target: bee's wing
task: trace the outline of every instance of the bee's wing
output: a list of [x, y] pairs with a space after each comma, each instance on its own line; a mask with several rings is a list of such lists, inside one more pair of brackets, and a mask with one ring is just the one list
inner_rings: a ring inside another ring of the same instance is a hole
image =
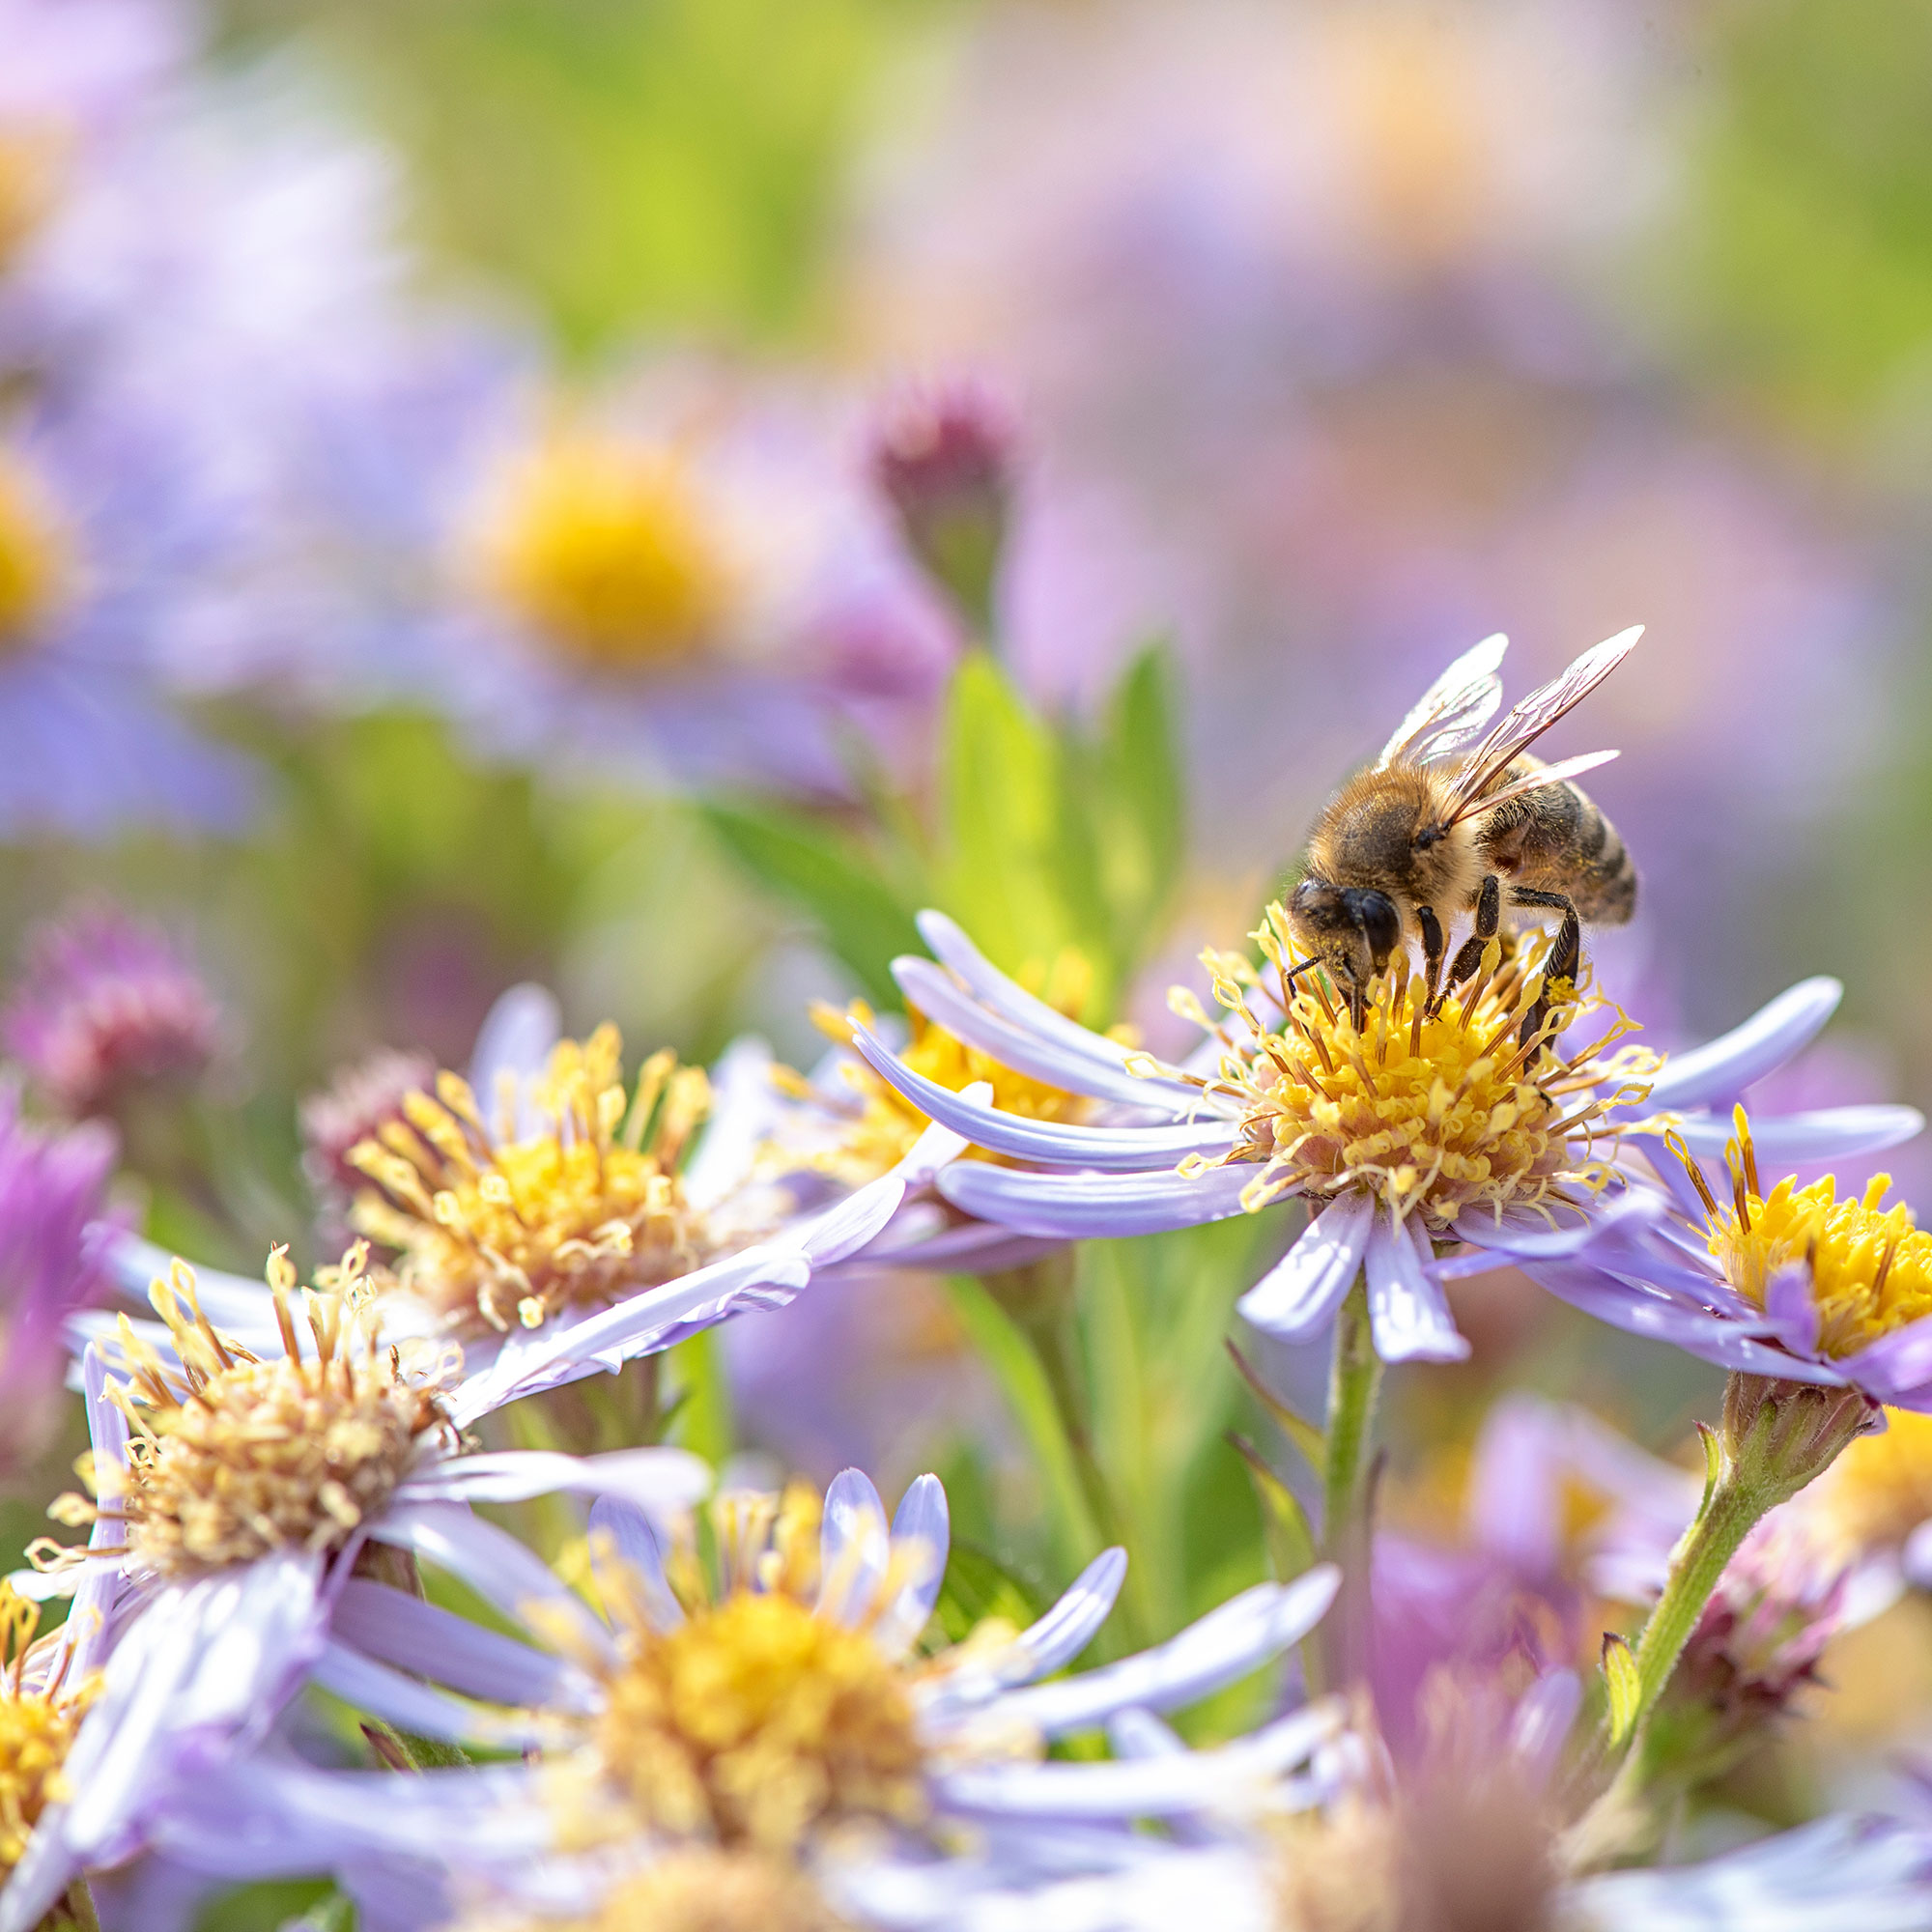
[[1449, 666], [1406, 717], [1382, 752], [1374, 769], [1383, 770], [1399, 760], [1410, 764], [1428, 764], [1459, 749], [1486, 725], [1501, 703], [1501, 686], [1497, 673], [1508, 642], [1504, 634], [1494, 634], [1463, 654]]
[[[1473, 753], [1456, 783], [1448, 822], [1452, 824], [1493, 803], [1484, 792], [1542, 734], [1577, 705], [1623, 661], [1642, 635], [1642, 626], [1634, 626], [1585, 652], [1558, 677], [1520, 701], [1492, 729]], [[1551, 781], [1543, 776], [1538, 783]]]
[[1621, 753], [1615, 750], [1605, 750], [1571, 757], [1549, 766], [1539, 765], [1532, 774], [1499, 790], [1483, 796], [1478, 803], [1484, 810], [1542, 787], [1568, 780], [1615, 759]]

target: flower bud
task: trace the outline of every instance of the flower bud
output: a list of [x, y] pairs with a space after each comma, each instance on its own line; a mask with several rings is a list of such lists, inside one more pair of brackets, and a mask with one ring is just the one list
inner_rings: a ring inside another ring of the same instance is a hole
[[991, 636], [995, 584], [1009, 522], [1017, 430], [1008, 406], [982, 382], [962, 379], [906, 391], [885, 411], [876, 428], [870, 463], [875, 481], [893, 509], [909, 549], [982, 639]]

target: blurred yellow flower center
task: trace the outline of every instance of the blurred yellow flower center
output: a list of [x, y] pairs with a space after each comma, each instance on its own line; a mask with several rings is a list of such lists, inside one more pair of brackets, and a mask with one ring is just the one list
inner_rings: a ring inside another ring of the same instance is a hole
[[45, 124], [19, 121], [0, 126], [0, 270], [6, 268], [48, 213], [58, 193], [67, 144], [58, 129]]
[[[1660, 1062], [1644, 1049], [1608, 1050], [1633, 1025], [1619, 1015], [1595, 1045], [1565, 1061], [1548, 1044], [1557, 1027], [1591, 1007], [1574, 994], [1552, 1003], [1550, 1021], [1524, 1047], [1518, 1039], [1523, 1018], [1542, 987], [1528, 953], [1505, 960], [1494, 941], [1470, 982], [1432, 1006], [1405, 952], [1372, 989], [1359, 1032], [1348, 1008], [1310, 972], [1284, 992], [1270, 990], [1240, 954], [1205, 953], [1217, 999], [1249, 1036], [1227, 1053], [1209, 1091], [1236, 1095], [1247, 1105], [1242, 1136], [1232, 1158], [1263, 1164], [1243, 1199], [1253, 1210], [1293, 1190], [1319, 1198], [1365, 1188], [1402, 1214], [1420, 1212], [1431, 1232], [1442, 1232], [1467, 1209], [1543, 1208], [1573, 1190], [1596, 1191], [1606, 1176], [1603, 1163], [1580, 1155], [1575, 1142], [1612, 1107], [1641, 1099]], [[1286, 918], [1277, 904], [1256, 937], [1282, 977], [1291, 966]], [[1275, 1000], [1282, 1023], [1272, 1027], [1250, 1010], [1247, 989], [1257, 985]], [[1209, 1020], [1190, 993], [1176, 991], [1175, 1009], [1205, 1026]]]
[[616, 1886], [597, 1912], [588, 1918], [495, 1918], [466, 1922], [472, 1932], [840, 1932], [841, 1922], [808, 1877], [786, 1861], [755, 1853], [700, 1846], [675, 1852]]
[[276, 1550], [339, 1549], [361, 1524], [380, 1512], [414, 1459], [420, 1437], [443, 1425], [435, 1384], [408, 1379], [400, 1352], [383, 1346], [370, 1315], [361, 1248], [317, 1277], [329, 1286], [302, 1294], [307, 1359], [303, 1359], [292, 1299], [295, 1273], [280, 1249], [270, 1258], [269, 1276], [286, 1353], [267, 1362], [218, 1334], [200, 1310], [191, 1270], [178, 1263], [171, 1282], [155, 1282], [150, 1297], [168, 1328], [179, 1366], [166, 1360], [123, 1319], [119, 1340], [128, 1374], [108, 1390], [132, 1426], [128, 1470], [90, 1464], [100, 1503], [64, 1496], [51, 1513], [71, 1524], [99, 1515], [122, 1521], [129, 1552], [164, 1575], [193, 1575], [245, 1563]]
[[680, 1549], [668, 1573], [686, 1614], [672, 1630], [654, 1629], [634, 1603], [608, 1604], [622, 1631], [622, 1664], [607, 1677], [607, 1709], [598, 1721], [595, 1744], [606, 1776], [646, 1826], [668, 1834], [778, 1852], [793, 1851], [822, 1823], [862, 1816], [912, 1823], [923, 1811], [923, 1758], [907, 1674], [873, 1643], [868, 1625], [899, 1578], [880, 1587], [854, 1627], [816, 1614], [818, 1497], [801, 1487], [785, 1497], [725, 1495], [714, 1506], [724, 1594], [713, 1602], [692, 1548]]
[[65, 600], [72, 582], [73, 559], [68, 533], [40, 482], [18, 460], [0, 452], [0, 653], [25, 645]]
[[1887, 1430], [1854, 1439], [1807, 1495], [1853, 1553], [1901, 1545], [1919, 1524], [1932, 1520], [1932, 1415], [1903, 1409], [1887, 1409]]
[[1800, 1188], [1793, 1178], [1781, 1179], [1766, 1197], [1761, 1194], [1747, 1121], [1741, 1107], [1735, 1113], [1737, 1136], [1726, 1151], [1734, 1196], [1729, 1207], [1719, 1207], [1688, 1160], [1708, 1210], [1708, 1247], [1733, 1290], [1762, 1308], [1772, 1279], [1787, 1268], [1804, 1268], [1819, 1320], [1818, 1350], [1829, 1357], [1845, 1356], [1932, 1311], [1932, 1234], [1918, 1230], [1912, 1210], [1902, 1203], [1886, 1209], [1881, 1203], [1891, 1182], [1889, 1176], [1875, 1176], [1861, 1199], [1837, 1199], [1833, 1177]]
[[[981, 1081], [991, 1085], [993, 1106], [1030, 1120], [1077, 1122], [1092, 1111], [1093, 1101], [1016, 1071], [970, 1045], [915, 1009], [908, 1009], [909, 1041], [899, 1057], [912, 1070], [953, 1093]], [[849, 1122], [824, 1166], [855, 1185], [886, 1172], [908, 1152], [930, 1121], [897, 1091], [856, 1057], [838, 1070], [855, 1096]], [[1020, 981], [1066, 1017], [1078, 1020], [1089, 999], [1093, 977], [1091, 965], [1076, 950], [1065, 949], [1047, 972], [1022, 970]], [[866, 1001], [855, 1001], [843, 1011], [820, 1002], [810, 1013], [817, 1028], [841, 1046], [849, 1044], [854, 1021], [876, 1032], [877, 1018]], [[781, 1073], [781, 1083], [797, 1096], [817, 1101], [821, 1096], [788, 1068]], [[1123, 1025], [1108, 1029], [1108, 1037], [1129, 1045], [1136, 1043], [1135, 1029]], [[966, 1158], [996, 1161], [1001, 1157], [969, 1147]]]
[[554, 434], [510, 474], [484, 537], [483, 563], [489, 585], [515, 613], [564, 650], [596, 668], [619, 670], [653, 668], [692, 656], [714, 637], [730, 602], [729, 571], [722, 544], [683, 458], [670, 447], [634, 444], [583, 430]]
[[710, 1105], [703, 1069], [678, 1067], [668, 1050], [646, 1061], [633, 1094], [621, 1082], [621, 1036], [608, 1023], [583, 1042], [560, 1041], [532, 1098], [544, 1128], [519, 1138], [514, 1094], [500, 1095], [494, 1132], [465, 1081], [446, 1071], [439, 1075], [436, 1097], [417, 1092], [405, 1097], [405, 1116], [350, 1151], [349, 1161], [377, 1184], [359, 1196], [351, 1213], [356, 1230], [399, 1252], [395, 1283], [441, 1310], [458, 1328], [533, 1326], [565, 1307], [599, 1304], [683, 1275], [710, 1257], [713, 1243], [703, 1216], [688, 1204], [677, 1173], [680, 1158]]
[[61, 1774], [81, 1719], [99, 1689], [98, 1676], [68, 1688], [63, 1662], [43, 1684], [28, 1682], [29, 1651], [40, 1617], [39, 1607], [0, 1581], [0, 1883], [19, 1861], [44, 1807], [69, 1796]]

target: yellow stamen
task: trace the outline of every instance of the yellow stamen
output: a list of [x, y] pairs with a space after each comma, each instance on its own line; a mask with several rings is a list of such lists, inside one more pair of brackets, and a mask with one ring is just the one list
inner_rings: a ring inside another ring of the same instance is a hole
[[[908, 1013], [911, 1039], [899, 1057], [913, 1071], [954, 1093], [980, 1081], [992, 1086], [992, 1106], [1026, 1119], [1048, 1122], [1079, 1122], [1092, 1111], [1093, 1101], [1012, 1069], [966, 1043], [915, 1009]], [[887, 1082], [857, 1059], [840, 1071], [855, 1096], [856, 1108], [837, 1145], [821, 1165], [855, 1185], [885, 1172], [905, 1155], [930, 1122]], [[1049, 973], [1022, 972], [1020, 979], [1066, 1017], [1078, 1019], [1090, 997], [1093, 968], [1083, 955], [1068, 948], [1060, 954]], [[819, 1030], [840, 1044], [850, 1043], [853, 1021], [876, 1031], [877, 1019], [866, 1002], [856, 1001], [844, 1011], [819, 1002], [810, 1013]], [[814, 1098], [810, 1087], [787, 1068], [779, 1076], [788, 1091], [798, 1097]], [[1132, 1027], [1115, 1026], [1107, 1036], [1130, 1046], [1138, 1040]], [[997, 1160], [982, 1150], [969, 1149], [967, 1158]]]
[[[168, 1362], [123, 1319], [119, 1340], [126, 1378], [108, 1382], [108, 1394], [132, 1425], [127, 1470], [90, 1463], [81, 1473], [98, 1486], [99, 1503], [69, 1494], [49, 1512], [70, 1524], [103, 1517], [124, 1522], [126, 1548], [139, 1562], [167, 1576], [207, 1574], [278, 1550], [332, 1551], [384, 1508], [428, 1434], [447, 1428], [438, 1395], [455, 1367], [445, 1355], [427, 1363], [383, 1343], [364, 1270], [367, 1245], [358, 1244], [337, 1268], [318, 1270], [319, 1289], [303, 1295], [315, 1343], [306, 1353], [264, 1361], [215, 1331], [199, 1308], [191, 1270], [178, 1261], [170, 1280], [155, 1282], [150, 1298], [169, 1331], [178, 1365]], [[294, 1334], [288, 1304], [295, 1274], [278, 1249], [267, 1270], [285, 1339]], [[79, 1560], [79, 1551], [41, 1548], [32, 1555], [44, 1566]]]
[[1732, 1166], [1735, 1195], [1731, 1208], [1708, 1209], [1708, 1247], [1731, 1287], [1762, 1308], [1771, 1280], [1786, 1268], [1804, 1268], [1820, 1323], [1819, 1350], [1830, 1358], [1849, 1354], [1932, 1311], [1932, 1235], [1917, 1229], [1914, 1214], [1905, 1204], [1882, 1207], [1890, 1177], [1876, 1176], [1860, 1200], [1838, 1200], [1833, 1177], [1801, 1188], [1791, 1177], [1779, 1180], [1766, 1197], [1758, 1192], [1747, 1121], [1740, 1108]]
[[608, 1704], [590, 1739], [597, 1789], [606, 1804], [614, 1800], [631, 1826], [771, 1853], [794, 1853], [821, 1824], [860, 1817], [913, 1823], [923, 1812], [923, 1749], [917, 1735], [909, 1671], [876, 1646], [869, 1628], [906, 1577], [902, 1563], [892, 1568], [850, 1626], [816, 1614], [819, 1498], [801, 1487], [784, 1497], [722, 1495], [712, 1508], [721, 1586], [715, 1593], [690, 1535], [674, 1550], [667, 1572], [685, 1617], [669, 1631], [652, 1627], [641, 1579], [624, 1572], [608, 1549], [599, 1552], [599, 1590], [619, 1633], [620, 1663], [586, 1662], [604, 1677]]
[[549, 1128], [519, 1141], [506, 1118], [492, 1136], [468, 1087], [452, 1073], [440, 1076], [437, 1097], [417, 1092], [404, 1101], [408, 1122], [352, 1150], [348, 1159], [378, 1185], [359, 1196], [351, 1215], [356, 1229], [400, 1253], [394, 1280], [441, 1310], [459, 1330], [535, 1325], [565, 1307], [596, 1304], [682, 1276], [716, 1253], [714, 1235], [684, 1196], [678, 1166], [709, 1106], [709, 1084], [700, 1068], [676, 1068], [668, 1053], [647, 1062], [632, 1102], [621, 1081], [621, 1037], [608, 1024], [582, 1042], [560, 1041], [534, 1100]]
[[[1301, 972], [1278, 1028], [1254, 1017], [1245, 994], [1253, 975], [1239, 954], [1205, 953], [1218, 1001], [1247, 1028], [1250, 1038], [1224, 1058], [1216, 1086], [1247, 1103], [1236, 1158], [1264, 1165], [1244, 1199], [1256, 1208], [1293, 1189], [1318, 1198], [1366, 1188], [1403, 1215], [1418, 1211], [1430, 1232], [1441, 1233], [1466, 1208], [1549, 1210], [1549, 1203], [1601, 1189], [1607, 1171], [1596, 1159], [1579, 1160], [1572, 1140], [1615, 1106], [1641, 1100], [1660, 1061], [1644, 1049], [1610, 1050], [1633, 1027], [1621, 1014], [1588, 1054], [1575, 1062], [1555, 1062], [1546, 1043], [1561, 1024], [1599, 1004], [1569, 991], [1528, 1045], [1517, 1040], [1523, 1016], [1541, 982], [1535, 971], [1497, 973], [1500, 948], [1492, 948], [1472, 982], [1430, 1008], [1423, 979], [1402, 965], [1372, 987], [1359, 1034], [1345, 1002], [1329, 1000], [1319, 973]], [[1255, 939], [1284, 975], [1293, 963], [1286, 917], [1277, 904]], [[1313, 1046], [1320, 1073], [1298, 1047]]]
[[72, 552], [66, 526], [40, 482], [19, 461], [0, 451], [0, 653], [25, 645], [66, 600], [71, 591], [74, 572]]
[[68, 1683], [61, 1633], [34, 1643], [41, 1612], [39, 1606], [0, 1580], [0, 1882], [20, 1860], [44, 1807], [70, 1797], [62, 1770], [83, 1715], [100, 1688], [98, 1673], [78, 1683]]
[[560, 427], [505, 476], [479, 546], [486, 583], [512, 611], [566, 652], [595, 668], [623, 670], [660, 666], [688, 658], [713, 640], [727, 615], [734, 588], [722, 541], [682, 455], [672, 447], [632, 443], [581, 427]]

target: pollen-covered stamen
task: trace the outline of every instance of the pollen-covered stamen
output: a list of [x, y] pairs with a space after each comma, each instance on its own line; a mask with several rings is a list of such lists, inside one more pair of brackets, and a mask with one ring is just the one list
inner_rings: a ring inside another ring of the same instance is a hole
[[626, 669], [672, 663], [699, 651], [721, 628], [735, 588], [724, 544], [685, 455], [673, 445], [636, 442], [566, 425], [503, 475], [477, 543], [481, 572], [491, 592], [542, 637], [594, 668]]
[[[1209, 1091], [1239, 1102], [1245, 1114], [1234, 1159], [1262, 1167], [1243, 1198], [1254, 1208], [1293, 1190], [1319, 1199], [1367, 1189], [1403, 1216], [1418, 1211], [1432, 1234], [1446, 1231], [1465, 1208], [1551, 1210], [1551, 1203], [1602, 1188], [1609, 1169], [1591, 1152], [1608, 1111], [1642, 1099], [1660, 1061], [1645, 1049], [1616, 1045], [1634, 1027], [1619, 1011], [1596, 1042], [1565, 1059], [1552, 1044], [1558, 1032], [1605, 1003], [1565, 982], [1549, 988], [1549, 1014], [1526, 1044], [1518, 1037], [1523, 1016], [1544, 997], [1543, 947], [1505, 958], [1500, 942], [1492, 940], [1472, 980], [1434, 1000], [1405, 952], [1367, 991], [1359, 1029], [1348, 1006], [1293, 954], [1286, 914], [1275, 904], [1255, 938], [1273, 968], [1272, 982], [1238, 954], [1204, 953], [1219, 1002], [1233, 1017], [1214, 1028], [1228, 1048]], [[1183, 992], [1174, 998], [1177, 1011], [1208, 1026], [1199, 1003]]]
[[651, 1586], [599, 1550], [599, 1589], [619, 1634], [619, 1663], [581, 1660], [603, 1677], [607, 1703], [589, 1737], [597, 1799], [634, 1828], [775, 1853], [791, 1853], [821, 1826], [857, 1817], [914, 1823], [924, 1811], [923, 1748], [917, 1734], [912, 1674], [874, 1643], [870, 1628], [907, 1578], [904, 1556], [895, 1561], [851, 1624], [817, 1614], [819, 1501], [814, 1492], [796, 1487], [782, 1500], [727, 1494], [713, 1506], [720, 1581], [715, 1591], [691, 1535], [681, 1540], [666, 1569], [684, 1614], [669, 1628], [651, 1616]]
[[1891, 1178], [1876, 1175], [1860, 1199], [1838, 1199], [1832, 1177], [1800, 1188], [1793, 1176], [1779, 1179], [1767, 1196], [1761, 1191], [1747, 1118], [1741, 1107], [1735, 1110], [1735, 1137], [1725, 1151], [1734, 1198], [1728, 1208], [1718, 1204], [1688, 1154], [1683, 1154], [1706, 1207], [1708, 1248], [1730, 1286], [1761, 1308], [1772, 1281], [1788, 1269], [1802, 1269], [1819, 1318], [1818, 1350], [1830, 1358], [1849, 1355], [1932, 1311], [1932, 1234], [1918, 1229], [1912, 1209], [1904, 1204], [1883, 1205]]
[[438, 1075], [435, 1096], [418, 1092], [405, 1097], [405, 1115], [352, 1151], [350, 1162], [378, 1185], [360, 1195], [351, 1215], [357, 1230], [399, 1253], [394, 1278], [405, 1290], [440, 1308], [458, 1328], [534, 1326], [564, 1308], [600, 1304], [678, 1277], [712, 1258], [717, 1245], [704, 1218], [685, 1198], [678, 1166], [710, 1105], [709, 1087], [702, 1069], [678, 1067], [668, 1050], [645, 1062], [633, 1094], [621, 1082], [621, 1037], [607, 1024], [583, 1042], [560, 1041], [533, 1099], [545, 1121], [541, 1130], [518, 1137], [514, 1094], [499, 1095], [494, 1129], [466, 1083], [449, 1071]]
[[70, 1682], [68, 1647], [56, 1635], [35, 1643], [40, 1607], [0, 1581], [0, 1882], [20, 1860], [44, 1808], [70, 1796], [62, 1772], [80, 1721], [99, 1687], [97, 1675]]
[[[777, 1070], [780, 1087], [794, 1097], [835, 1113], [839, 1124], [838, 1140], [817, 1164], [854, 1186], [877, 1177], [905, 1156], [930, 1122], [909, 1100], [864, 1063], [854, 1060], [838, 1069], [850, 1095], [832, 1098], [787, 1067]], [[970, 1045], [913, 1007], [908, 1009], [910, 1039], [898, 1057], [911, 1070], [953, 1093], [981, 1081], [992, 1087], [992, 1106], [1027, 1120], [1078, 1122], [1093, 1114], [1094, 1102], [1013, 1069]], [[1078, 1021], [1090, 999], [1094, 971], [1084, 955], [1067, 948], [1046, 973], [1021, 973], [1020, 980], [1065, 1016]], [[866, 1001], [855, 1001], [843, 1011], [820, 1002], [810, 1009], [814, 1025], [839, 1045], [850, 1045], [854, 1022], [876, 1032], [877, 1017]], [[1106, 1036], [1129, 1046], [1139, 1037], [1131, 1026], [1114, 1026]], [[967, 1159], [998, 1160], [983, 1150], [968, 1149]]]
[[[217, 1332], [199, 1305], [192, 1271], [177, 1261], [170, 1280], [154, 1283], [150, 1298], [169, 1331], [177, 1362], [170, 1363], [123, 1318], [118, 1339], [125, 1372], [106, 1391], [131, 1424], [127, 1468], [88, 1460], [81, 1471], [99, 1501], [65, 1495], [49, 1513], [71, 1525], [100, 1518], [122, 1523], [126, 1554], [165, 1576], [201, 1575], [280, 1550], [333, 1551], [383, 1509], [427, 1437], [448, 1430], [438, 1396], [455, 1367], [446, 1350], [428, 1362], [382, 1342], [361, 1243], [336, 1267], [317, 1271], [318, 1288], [302, 1292], [298, 1323], [294, 1270], [279, 1248], [267, 1267], [286, 1353], [264, 1360]], [[75, 1561], [81, 1553], [42, 1545], [30, 1553], [43, 1566]]]

